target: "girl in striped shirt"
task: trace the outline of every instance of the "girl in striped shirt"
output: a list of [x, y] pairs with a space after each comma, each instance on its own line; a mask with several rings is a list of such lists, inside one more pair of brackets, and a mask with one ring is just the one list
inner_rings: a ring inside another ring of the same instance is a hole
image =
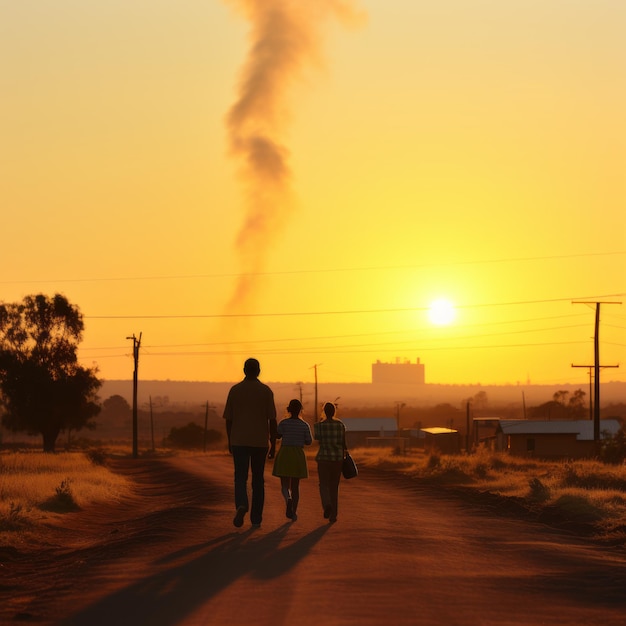
[[286, 503], [286, 517], [295, 521], [297, 517], [297, 509], [299, 501], [299, 483], [301, 478], [308, 478], [308, 470], [306, 458], [303, 447], [312, 443], [312, 437], [309, 425], [300, 416], [302, 405], [298, 399], [292, 399], [287, 408], [289, 417], [279, 422], [277, 429], [277, 438], [281, 440], [281, 445], [274, 462], [273, 475], [281, 478], [281, 491]]

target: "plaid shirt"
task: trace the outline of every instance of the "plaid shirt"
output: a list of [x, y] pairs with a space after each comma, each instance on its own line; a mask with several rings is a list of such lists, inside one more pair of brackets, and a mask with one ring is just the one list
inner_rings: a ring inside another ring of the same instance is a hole
[[344, 456], [345, 426], [340, 420], [335, 419], [329, 420], [325, 420], [314, 424], [314, 436], [315, 440], [319, 441], [320, 446], [315, 460], [322, 461], [342, 461]]

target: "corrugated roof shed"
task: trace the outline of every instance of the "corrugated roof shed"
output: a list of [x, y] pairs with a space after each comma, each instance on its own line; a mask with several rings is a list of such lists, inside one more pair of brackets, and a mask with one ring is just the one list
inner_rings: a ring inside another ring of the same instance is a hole
[[357, 432], [397, 432], [397, 426], [396, 419], [392, 417], [377, 418], [373, 417], [371, 418], [340, 418], [346, 427], [346, 431]]
[[[584, 441], [593, 441], [594, 437], [594, 424], [593, 420], [553, 420], [549, 421], [531, 420], [500, 420], [500, 428], [505, 435], [571, 434], [577, 434], [577, 440]], [[604, 432], [608, 432], [610, 436], [614, 436], [620, 429], [620, 424], [618, 420], [612, 419], [600, 420], [600, 433], [602, 438]]]

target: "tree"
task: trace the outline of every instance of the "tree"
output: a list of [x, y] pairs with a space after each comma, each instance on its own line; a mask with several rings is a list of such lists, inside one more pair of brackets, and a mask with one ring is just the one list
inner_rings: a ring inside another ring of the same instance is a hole
[[571, 397], [568, 391], [564, 390], [558, 391], [553, 394], [553, 400], [538, 406], [530, 409], [529, 413], [531, 417], [538, 418], [553, 419], [557, 420], [562, 419], [579, 419], [584, 418], [585, 414], [584, 403], [585, 405], [585, 392], [581, 389], [577, 389]]
[[77, 349], [84, 327], [82, 316], [78, 308], [70, 304], [66, 297], [56, 294], [52, 297], [39, 294], [25, 297], [21, 303], [0, 303], [0, 407], [2, 411], [2, 424], [11, 431], [42, 435], [44, 452], [54, 452], [57, 438], [62, 430], [78, 430], [95, 425], [90, 420], [99, 413], [97, 393], [102, 383], [96, 376], [96, 370], [79, 366], [77, 359]]
[[[203, 447], [205, 438], [205, 433], [204, 428], [195, 423], [191, 422], [185, 426], [177, 428], [173, 427], [164, 442], [165, 444], [175, 448], [192, 449], [199, 449]], [[206, 430], [206, 441], [209, 445], [216, 443], [222, 439], [222, 433], [212, 429]]]
[[569, 398], [568, 409], [571, 415], [578, 418], [583, 418], [585, 414], [585, 399], [586, 393], [581, 389], [579, 389], [574, 392], [573, 396]]
[[109, 418], [121, 418], [123, 419], [131, 416], [132, 410], [131, 406], [125, 398], [117, 393], [104, 400], [102, 404], [102, 416]]
[[471, 400], [473, 409], [477, 411], [483, 411], [487, 409], [488, 405], [488, 399], [486, 391], [482, 390], [475, 394]]

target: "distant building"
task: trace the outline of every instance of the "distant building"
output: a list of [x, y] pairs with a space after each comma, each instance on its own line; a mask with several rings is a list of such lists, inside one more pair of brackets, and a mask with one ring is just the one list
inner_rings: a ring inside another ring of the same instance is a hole
[[425, 369], [419, 358], [413, 363], [408, 360], [401, 361], [398, 357], [395, 362], [389, 363], [385, 363], [378, 360], [372, 366], [372, 384], [416, 384], [421, 385], [425, 384]]
[[500, 421], [503, 419], [499, 417], [473, 417], [473, 447], [483, 445], [491, 449], [494, 449], [496, 444], [496, 434], [500, 427]]
[[[553, 421], [533, 420], [500, 420], [496, 432], [496, 450], [506, 451], [513, 455], [543, 458], [581, 458], [594, 456], [596, 452], [594, 440], [594, 424], [592, 420], [557, 420]], [[620, 422], [615, 419], [605, 419], [600, 421], [600, 427], [601, 439], [611, 438], [620, 430]]]
[[460, 453], [460, 436], [457, 430], [440, 427], [432, 427], [428, 428], [422, 428], [419, 435], [424, 437], [424, 450], [429, 453], [434, 454], [446, 454], [451, 455]]
[[398, 433], [397, 420], [392, 417], [386, 417], [378, 418], [374, 417], [364, 418], [347, 417], [339, 419], [344, 423], [346, 430], [346, 443], [348, 448], [357, 447], [364, 447], [369, 445], [367, 440], [397, 437]]

